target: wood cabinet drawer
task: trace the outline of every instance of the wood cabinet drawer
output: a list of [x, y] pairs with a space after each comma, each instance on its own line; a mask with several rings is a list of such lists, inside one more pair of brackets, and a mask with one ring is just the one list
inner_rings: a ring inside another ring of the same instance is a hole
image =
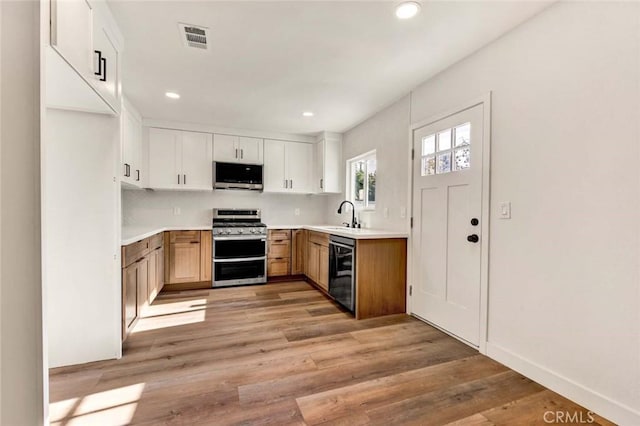
[[164, 238], [163, 233], [159, 233], [149, 238], [149, 250], [152, 251], [160, 248], [163, 247], [163, 242]]
[[289, 241], [291, 237], [291, 232], [290, 230], [278, 229], [268, 230], [268, 239], [272, 241], [280, 240], [284, 241], [285, 240]]
[[290, 275], [290, 259], [270, 259], [267, 264], [267, 274], [269, 277], [278, 276], [285, 276]]
[[309, 231], [308, 237], [308, 241], [324, 246], [328, 247], [329, 241], [329, 234], [318, 232], [313, 231]]
[[289, 259], [291, 255], [290, 242], [288, 241], [284, 241], [282, 242], [269, 242], [268, 249], [268, 258], [271, 259], [280, 258], [284, 258]]
[[130, 265], [141, 258], [145, 256], [149, 253], [149, 239], [145, 239], [140, 241], [130, 244], [126, 246], [122, 247], [122, 268], [126, 267]]
[[176, 243], [200, 243], [200, 237], [201, 231], [169, 231], [169, 239], [171, 244]]

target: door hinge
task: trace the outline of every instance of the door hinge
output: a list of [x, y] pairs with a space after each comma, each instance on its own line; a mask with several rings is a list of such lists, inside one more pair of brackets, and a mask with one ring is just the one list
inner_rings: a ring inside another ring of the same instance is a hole
[[412, 285], [410, 285], [409, 288], [409, 296], [412, 296]]
[[413, 228], [413, 217], [411, 217], [410, 220], [410, 228]]
[[411, 159], [414, 160], [415, 158], [415, 149], [412, 148], [411, 153]]

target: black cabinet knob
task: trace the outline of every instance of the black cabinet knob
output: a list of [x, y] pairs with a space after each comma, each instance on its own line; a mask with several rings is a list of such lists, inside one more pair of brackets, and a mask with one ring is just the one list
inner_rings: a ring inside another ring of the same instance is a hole
[[474, 234], [467, 236], [467, 241], [474, 243], [477, 243], [479, 240], [479, 236], [477, 234]]

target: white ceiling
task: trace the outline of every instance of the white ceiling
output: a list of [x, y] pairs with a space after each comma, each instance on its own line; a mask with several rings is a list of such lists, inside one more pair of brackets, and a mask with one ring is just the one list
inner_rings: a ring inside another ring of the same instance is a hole
[[[521, 1], [422, 2], [422, 12], [412, 20], [400, 21], [394, 15], [395, 2], [331, 1], [287, 1], [283, 2], [151, 1], [111, 0], [109, 4], [125, 39], [123, 74], [123, 90], [145, 117], [207, 124], [233, 128], [309, 134], [323, 130], [341, 132], [347, 130], [401, 97], [422, 82], [500, 36], [548, 6], [549, 2]], [[211, 48], [207, 51], [184, 48], [177, 22], [209, 27]], [[165, 91], [179, 92], [181, 99], [172, 101], [164, 96]], [[314, 111], [314, 118], [302, 118], [302, 111]]]

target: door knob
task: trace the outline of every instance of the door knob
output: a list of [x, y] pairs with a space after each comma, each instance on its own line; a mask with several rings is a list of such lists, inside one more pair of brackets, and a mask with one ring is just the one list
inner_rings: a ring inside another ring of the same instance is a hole
[[479, 220], [476, 218], [472, 218], [470, 222], [472, 226], [477, 226], [479, 224]]
[[477, 234], [472, 234], [468, 236], [467, 237], [467, 241], [474, 243], [477, 243], [479, 240], [479, 238]]

